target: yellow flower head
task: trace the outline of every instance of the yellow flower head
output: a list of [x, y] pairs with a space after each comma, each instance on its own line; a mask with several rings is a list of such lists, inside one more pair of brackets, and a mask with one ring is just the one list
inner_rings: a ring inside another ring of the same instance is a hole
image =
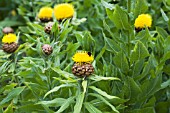
[[64, 4], [59, 4], [54, 7], [54, 14], [57, 19], [58, 20], [67, 18], [72, 17], [73, 17], [74, 13], [74, 9], [73, 5], [66, 3], [62, 3]]
[[146, 27], [144, 26], [149, 27], [151, 27], [152, 21], [152, 17], [148, 14], [142, 14], [137, 17], [139, 18], [136, 18], [135, 22], [134, 26], [135, 24], [135, 28], [140, 28], [141, 29]]
[[80, 51], [76, 53], [72, 58], [74, 62], [81, 63], [85, 62], [86, 63], [91, 63], [94, 59], [92, 55], [90, 54], [92, 53], [88, 53], [85, 51]]
[[11, 13], [12, 16], [16, 16], [16, 11], [14, 10], [12, 10]]
[[2, 38], [2, 42], [4, 43], [8, 43], [9, 44], [13, 42], [16, 42], [17, 40], [17, 36], [14, 34], [10, 33], [6, 35]]
[[42, 7], [39, 12], [38, 17], [39, 18], [45, 18], [49, 19], [52, 18], [53, 9], [50, 7]]

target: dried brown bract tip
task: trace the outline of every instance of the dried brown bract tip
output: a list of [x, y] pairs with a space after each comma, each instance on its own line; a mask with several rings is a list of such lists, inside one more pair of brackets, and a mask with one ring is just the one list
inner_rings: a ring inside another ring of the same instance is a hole
[[14, 30], [10, 27], [6, 27], [4, 28], [3, 28], [2, 32], [5, 34], [14, 33]]

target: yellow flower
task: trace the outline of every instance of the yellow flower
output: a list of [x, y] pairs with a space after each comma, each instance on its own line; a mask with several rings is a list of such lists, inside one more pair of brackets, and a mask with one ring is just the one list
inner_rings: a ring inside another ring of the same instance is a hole
[[14, 34], [10, 33], [6, 35], [2, 38], [2, 42], [5, 43], [9, 43], [9, 44], [13, 42], [16, 42], [17, 40], [17, 36]]
[[145, 28], [145, 25], [147, 27], [151, 27], [152, 21], [152, 17], [148, 14], [142, 14], [137, 17], [139, 18], [136, 18], [135, 22], [134, 26], [135, 24], [135, 28], [139, 28], [140, 29]]
[[74, 9], [73, 5], [66, 3], [62, 3], [64, 4], [59, 4], [54, 7], [54, 14], [57, 19], [58, 20], [67, 18], [72, 17], [73, 17], [74, 13]]
[[94, 59], [92, 55], [91, 56], [91, 52], [90, 54], [85, 51], [80, 51], [76, 53], [72, 58], [74, 62], [81, 63], [85, 62], [86, 63], [91, 63]]
[[53, 9], [50, 7], [42, 7], [39, 12], [38, 17], [38, 18], [42, 19], [40, 18], [45, 18], [49, 19], [52, 18]]
[[14, 10], [12, 10], [11, 13], [12, 16], [16, 16], [16, 11]]

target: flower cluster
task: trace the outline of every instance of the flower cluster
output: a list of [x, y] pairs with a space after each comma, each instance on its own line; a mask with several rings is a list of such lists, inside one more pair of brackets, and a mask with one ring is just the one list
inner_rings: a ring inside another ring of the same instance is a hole
[[60, 20], [68, 18], [73, 17], [74, 13], [74, 9], [73, 5], [66, 3], [61, 4], [55, 5], [54, 10], [50, 7], [42, 7], [39, 12], [38, 17], [42, 22], [47, 22], [52, 20], [52, 17], [53, 13], [57, 20]]

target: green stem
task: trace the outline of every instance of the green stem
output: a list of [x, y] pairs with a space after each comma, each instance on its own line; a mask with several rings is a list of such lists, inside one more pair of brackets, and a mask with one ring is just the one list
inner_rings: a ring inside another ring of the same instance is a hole
[[[15, 75], [17, 62], [18, 58], [18, 54], [17, 53], [13, 53], [14, 56], [13, 57], [12, 61], [14, 64], [14, 69], [12, 73], [12, 80], [13, 78], [12, 82], [13, 80], [16, 84], [17, 83], [18, 86], [20, 87], [21, 86], [20, 81], [18, 77], [18, 76]], [[19, 99], [22, 100], [23, 98], [22, 92], [19, 96]]]
[[[45, 74], [47, 78], [47, 86], [49, 90], [49, 92], [52, 88], [51, 75], [50, 71], [46, 68], [48, 68], [48, 63], [45, 61], [48, 59], [44, 58], [43, 57], [45, 64], [44, 68], [48, 70], [44, 70], [47, 72]], [[52, 99], [53, 95], [51, 92], [49, 95], [50, 99]]]
[[132, 12], [131, 11], [131, 0], [128, 0], [127, 3], [128, 13]]
[[81, 86], [82, 84], [82, 80], [78, 80], [78, 93], [80, 94], [82, 90]]
[[[86, 81], [87, 79], [87, 85], [85, 94], [84, 101], [85, 102], [86, 102], [88, 98], [87, 99], [88, 95], [88, 89], [89, 83], [89, 79], [85, 78]], [[84, 113], [86, 113], [85, 108], [85, 106], [83, 110], [84, 110]]]
[[131, 40], [130, 31], [128, 31], [128, 56], [130, 59], [130, 50], [131, 52], [130, 47], [131, 46], [130, 43]]
[[[51, 84], [52, 86], [50, 75], [51, 74], [47, 75], [47, 80], [48, 78], [47, 82], [49, 90], [51, 90], [52, 89]], [[52, 99], [53, 95], [52, 93], [48, 96], [50, 96], [50, 99]]]
[[[128, 31], [128, 57], [130, 58], [131, 44], [130, 45], [131, 38], [131, 34], [130, 36], [131, 31], [129, 29]], [[131, 0], [127, 0], [127, 7], [128, 13], [131, 13]], [[130, 17], [128, 15], [128, 20], [130, 24]], [[128, 61], [130, 62], [130, 60]], [[130, 63], [129, 64], [130, 67]]]
[[[129, 69], [131, 66], [130, 60], [131, 50], [131, 30], [129, 30], [127, 31], [128, 35], [128, 46], [127, 44], [128, 48], [128, 52], [127, 55], [128, 53], [127, 57], [128, 56], [127, 60], [128, 60]], [[129, 70], [127, 74], [130, 76], [130, 72]], [[129, 22], [130, 24], [130, 20], [129, 18]]]
[[17, 76], [15, 74], [16, 67], [17, 59], [17, 54], [13, 53], [14, 57], [13, 55], [12, 61], [14, 64], [14, 69], [12, 73], [12, 77], [13, 75], [14, 82], [18, 84], [19, 87], [20, 85], [19, 80]]

